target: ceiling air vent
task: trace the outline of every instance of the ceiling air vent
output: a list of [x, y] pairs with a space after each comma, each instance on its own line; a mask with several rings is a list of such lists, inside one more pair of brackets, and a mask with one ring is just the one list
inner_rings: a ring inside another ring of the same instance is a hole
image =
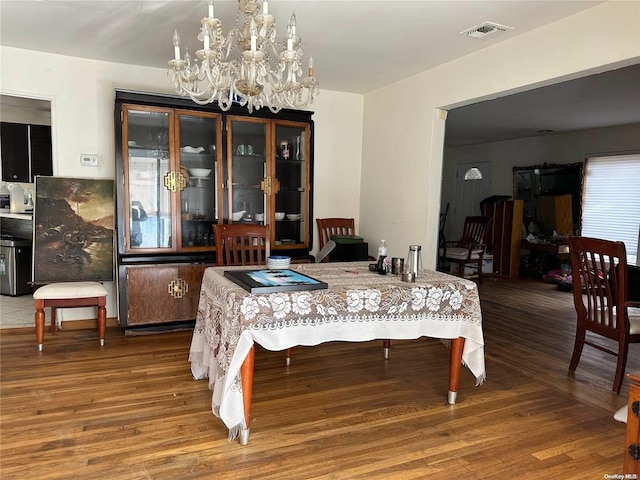
[[495, 34], [500, 33], [506, 32], [508, 30], [512, 30], [515, 28], [503, 25], [502, 25], [487, 21], [479, 25], [466, 30], [460, 33], [460, 35], [465, 35], [474, 38], [478, 39], [482, 39]]

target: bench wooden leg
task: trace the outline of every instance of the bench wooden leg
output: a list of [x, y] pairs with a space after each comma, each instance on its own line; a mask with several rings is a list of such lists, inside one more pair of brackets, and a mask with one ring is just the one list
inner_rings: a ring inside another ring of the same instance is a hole
[[42, 351], [43, 346], [44, 334], [45, 312], [44, 311], [44, 300], [35, 300], [35, 316], [36, 334], [38, 346], [38, 350]]
[[99, 303], [97, 310], [97, 318], [100, 346], [104, 346], [106, 327], [106, 306], [105, 308], [106, 299], [102, 298]]
[[51, 323], [50, 330], [52, 334], [56, 334], [57, 332], [57, 318], [56, 307], [51, 307]]

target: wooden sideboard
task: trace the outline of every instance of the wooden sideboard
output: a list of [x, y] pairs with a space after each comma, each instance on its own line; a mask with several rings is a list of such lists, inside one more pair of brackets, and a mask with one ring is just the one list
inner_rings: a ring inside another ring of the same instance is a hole
[[628, 476], [625, 478], [640, 478], [640, 382], [640, 371], [626, 375], [632, 382], [629, 389], [627, 423], [625, 449], [624, 456], [623, 473]]

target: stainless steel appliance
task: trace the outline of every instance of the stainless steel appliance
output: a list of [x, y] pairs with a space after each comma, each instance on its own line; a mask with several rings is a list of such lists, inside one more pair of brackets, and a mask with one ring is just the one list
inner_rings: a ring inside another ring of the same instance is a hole
[[28, 240], [11, 237], [3, 234], [0, 240], [0, 294], [14, 296], [32, 294], [31, 277], [32, 247], [32, 242]]

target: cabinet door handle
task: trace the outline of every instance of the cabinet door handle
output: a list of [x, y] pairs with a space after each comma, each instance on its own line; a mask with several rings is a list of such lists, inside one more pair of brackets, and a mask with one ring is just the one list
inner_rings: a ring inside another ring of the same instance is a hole
[[186, 186], [187, 181], [185, 176], [182, 172], [170, 171], [164, 176], [164, 186], [173, 193], [179, 190], [182, 191]]
[[266, 195], [270, 195], [271, 193], [272, 186], [271, 179], [270, 177], [265, 177], [261, 182], [261, 189]]
[[181, 298], [189, 292], [189, 288], [188, 283], [183, 280], [183, 279], [178, 277], [170, 282], [168, 285], [168, 293], [174, 298]]

